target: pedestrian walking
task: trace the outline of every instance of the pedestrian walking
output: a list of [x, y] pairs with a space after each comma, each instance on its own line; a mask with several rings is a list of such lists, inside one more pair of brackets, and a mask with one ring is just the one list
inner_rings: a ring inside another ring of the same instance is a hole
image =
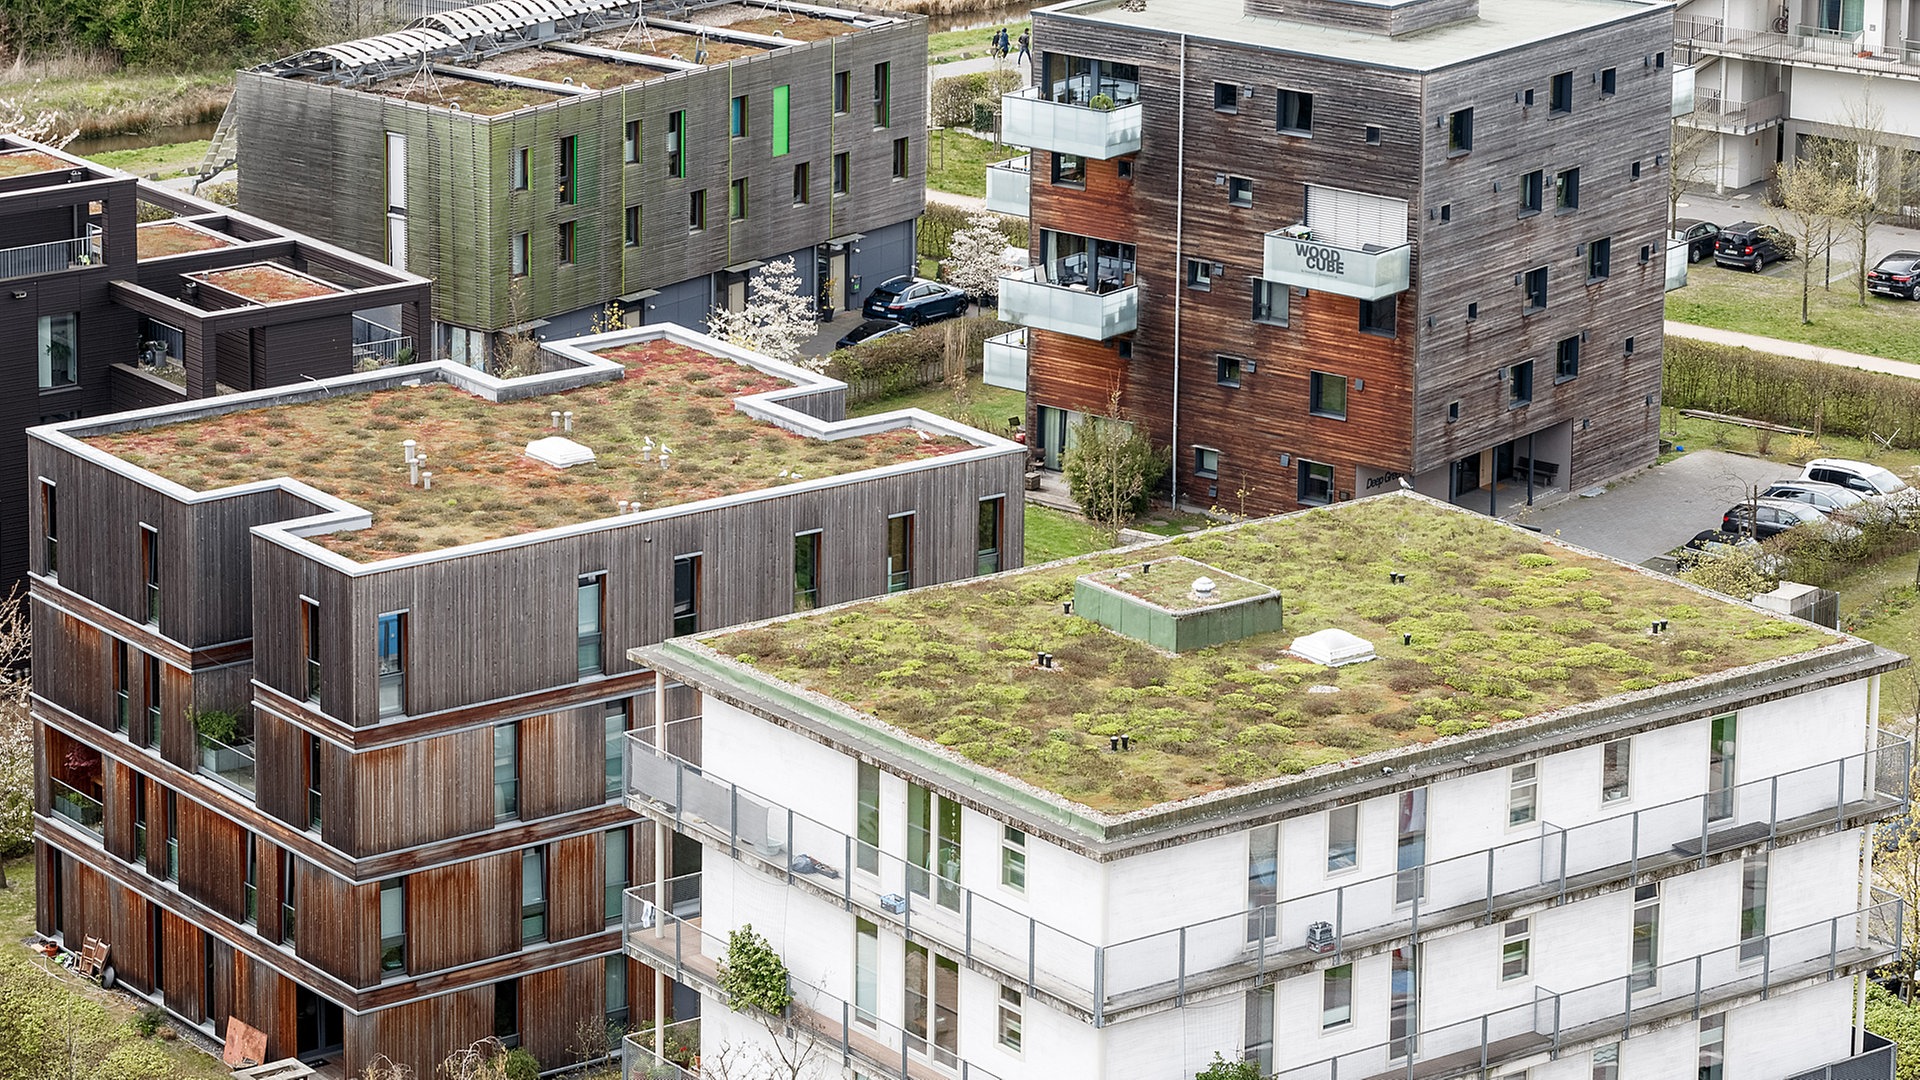
[[1018, 40], [1018, 55], [1015, 63], [1030, 63], [1030, 33], [1024, 29]]
[[1002, 27], [995, 34], [993, 40], [993, 47], [996, 55], [1003, 58], [1008, 54], [1010, 40], [1007, 28]]

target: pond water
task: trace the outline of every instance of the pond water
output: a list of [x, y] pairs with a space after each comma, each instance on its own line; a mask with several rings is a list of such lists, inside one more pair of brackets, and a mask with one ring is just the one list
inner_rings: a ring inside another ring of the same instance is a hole
[[1019, 3], [1004, 6], [988, 7], [967, 11], [928, 16], [929, 33], [933, 34], [972, 29], [990, 30], [1024, 21], [1038, 4], [1028, 3]]
[[218, 126], [217, 120], [194, 124], [155, 128], [139, 133], [120, 134], [76, 139], [66, 149], [70, 152], [87, 158], [100, 153], [211, 139]]

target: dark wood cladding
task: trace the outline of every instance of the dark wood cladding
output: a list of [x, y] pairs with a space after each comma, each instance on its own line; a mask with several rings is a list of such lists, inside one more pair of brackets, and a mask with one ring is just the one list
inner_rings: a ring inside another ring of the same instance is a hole
[[353, 834], [338, 839], [351, 852], [364, 855], [422, 844], [488, 829], [495, 822], [493, 788], [493, 734], [490, 726], [355, 754], [348, 822]]
[[[604, 706], [539, 715], [519, 723], [522, 814], [528, 818], [544, 817], [599, 805], [606, 801], [605, 764], [606, 752], [603, 726]], [[491, 770], [491, 745], [489, 741], [487, 767]]]
[[314, 964], [350, 985], [363, 987], [375, 984], [380, 980], [379, 887], [374, 884], [354, 886], [310, 864], [301, 864], [295, 877], [297, 951]]
[[579, 1045], [579, 1029], [586, 1024], [604, 1024], [604, 963], [597, 959], [529, 974], [520, 980], [520, 998], [523, 1017], [528, 1015], [531, 1007], [538, 1010], [542, 1021], [536, 1025], [523, 1024], [522, 1045], [541, 1062], [571, 1060], [578, 1056], [572, 1050]]
[[603, 834], [589, 834], [557, 841], [547, 847], [549, 889], [548, 894], [549, 936], [556, 941], [602, 932], [607, 926], [603, 888], [605, 857], [605, 840]]
[[206, 1019], [206, 965], [205, 940], [201, 928], [171, 911], [160, 911], [161, 939], [158, 947], [161, 967], [159, 980], [167, 1009], [196, 1022]]
[[1107, 415], [1117, 394], [1122, 415], [1143, 423], [1158, 434], [1160, 443], [1167, 442], [1169, 435], [1157, 431], [1157, 419], [1166, 414], [1160, 406], [1167, 396], [1166, 389], [1134, 384], [1132, 377], [1137, 370], [1128, 361], [1120, 359], [1112, 342], [1095, 342], [1045, 330], [1031, 330], [1028, 337], [1030, 362], [1030, 399], [1060, 408], [1097, 415]]
[[270, 1059], [298, 1044], [297, 985], [252, 955], [236, 951], [233, 958], [232, 981], [233, 1015], [266, 1034]]
[[521, 855], [515, 851], [418, 872], [409, 876], [407, 923], [410, 969], [428, 971], [474, 962], [518, 949], [520, 940]]
[[346, 1018], [347, 1056], [353, 1061], [370, 1061], [377, 1055], [387, 1055], [391, 1060], [438, 1064], [455, 1052], [493, 1034], [495, 989], [491, 986], [481, 986]]
[[181, 834], [178, 842], [180, 887], [198, 897], [210, 907], [236, 922], [244, 919], [244, 894], [247, 834], [237, 824], [190, 799], [177, 799]]

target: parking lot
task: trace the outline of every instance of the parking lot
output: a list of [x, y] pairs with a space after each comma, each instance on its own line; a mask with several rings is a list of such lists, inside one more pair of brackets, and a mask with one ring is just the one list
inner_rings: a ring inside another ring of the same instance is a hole
[[1541, 529], [1545, 534], [1636, 564], [1682, 545], [1702, 530], [1718, 528], [1725, 509], [1749, 495], [1752, 486], [1795, 475], [1797, 470], [1783, 464], [1709, 449], [1691, 451], [1665, 464], [1641, 472], [1591, 497], [1576, 495], [1509, 516], [1515, 522]]

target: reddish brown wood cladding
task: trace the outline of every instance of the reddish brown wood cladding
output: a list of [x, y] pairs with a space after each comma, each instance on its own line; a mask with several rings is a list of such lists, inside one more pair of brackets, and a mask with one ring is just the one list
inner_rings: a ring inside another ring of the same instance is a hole
[[269, 1059], [294, 1056], [297, 1048], [296, 984], [250, 956], [236, 952], [233, 959], [233, 1015], [268, 1035], [267, 1052]]
[[1129, 361], [1121, 360], [1113, 342], [1094, 342], [1062, 334], [1033, 329], [1029, 335], [1030, 365], [1030, 400], [1061, 408], [1098, 415], [1108, 415], [1113, 395], [1119, 392], [1121, 413], [1131, 417], [1143, 413], [1142, 394], [1126, 382], [1131, 376]]
[[161, 915], [162, 934], [161, 953], [161, 985], [168, 1008], [196, 1022], [205, 1019], [205, 946], [203, 933], [198, 926], [163, 908]]
[[481, 831], [494, 824], [493, 789], [493, 731], [489, 726], [354, 755], [350, 800], [353, 835], [345, 840], [353, 856], [362, 857]]
[[369, 986], [379, 981], [379, 901], [377, 884], [354, 886], [304, 861], [295, 876], [297, 949], [300, 955], [325, 971], [356, 987]]
[[256, 804], [261, 811], [298, 828], [305, 828], [309, 820], [306, 788], [300, 780], [305, 774], [308, 734], [298, 727], [260, 709], [254, 709], [256, 777], [262, 778], [256, 789]]
[[[1134, 182], [1119, 176], [1119, 166], [1122, 161], [1133, 164], [1133, 157], [1110, 160], [1086, 160], [1084, 188], [1052, 184], [1052, 153], [1035, 150], [1031, 155], [1030, 205], [1033, 222], [1044, 222], [1046, 228], [1078, 235], [1130, 243], [1136, 242], [1134, 215]], [[1038, 243], [1036, 232], [1033, 243]]]
[[256, 927], [264, 938], [276, 942], [281, 940], [281, 883], [279, 869], [283, 855], [282, 849], [265, 838], [257, 836], [254, 840], [256, 864], [259, 868], [256, 898]]
[[569, 1051], [580, 1044], [579, 1028], [584, 1024], [604, 1024], [604, 959], [596, 958], [526, 975], [520, 979], [521, 1022], [521, 1045], [542, 1062], [574, 1061], [578, 1055]]
[[36, 675], [35, 692], [105, 729], [111, 730], [113, 722], [111, 642], [103, 633], [67, 613], [44, 604], [35, 605], [32, 616], [32, 643]]
[[197, 735], [192, 716], [193, 677], [190, 672], [163, 663], [160, 667], [161, 681], [161, 752], [165, 759], [188, 770], [196, 768], [198, 751]]
[[380, 1055], [411, 1068], [417, 1077], [435, 1076], [437, 1068], [450, 1054], [492, 1034], [494, 991], [489, 985], [413, 1002], [345, 1019], [345, 1050], [349, 1065], [357, 1070]]
[[111, 929], [109, 961], [115, 969], [117, 978], [139, 989], [151, 992], [153, 987], [151, 928], [152, 909], [145, 899], [133, 891], [114, 885], [111, 889]]
[[125, 764], [108, 758], [103, 760], [103, 777], [105, 782], [104, 813], [105, 838], [104, 845], [110, 853], [120, 859], [129, 861], [133, 858], [134, 846], [133, 787], [137, 774]]
[[179, 881], [181, 889], [231, 920], [242, 921], [244, 917], [244, 890], [246, 866], [246, 834], [239, 825], [185, 797], [177, 800], [181, 832], [179, 843]]
[[530, 717], [520, 722], [521, 816], [534, 819], [605, 803], [605, 746], [603, 720], [605, 707], [596, 706]]
[[411, 968], [426, 971], [472, 962], [516, 950], [520, 942], [520, 853], [515, 851], [415, 873], [408, 877], [407, 927]]
[[550, 938], [556, 941], [602, 931], [606, 926], [604, 891], [604, 834], [588, 834], [557, 841], [547, 846], [548, 857]]
[[61, 927], [64, 940], [75, 949], [89, 936], [111, 942], [113, 931], [109, 882], [97, 870], [69, 856], [62, 856], [60, 860], [61, 870], [61, 890], [66, 906]]

